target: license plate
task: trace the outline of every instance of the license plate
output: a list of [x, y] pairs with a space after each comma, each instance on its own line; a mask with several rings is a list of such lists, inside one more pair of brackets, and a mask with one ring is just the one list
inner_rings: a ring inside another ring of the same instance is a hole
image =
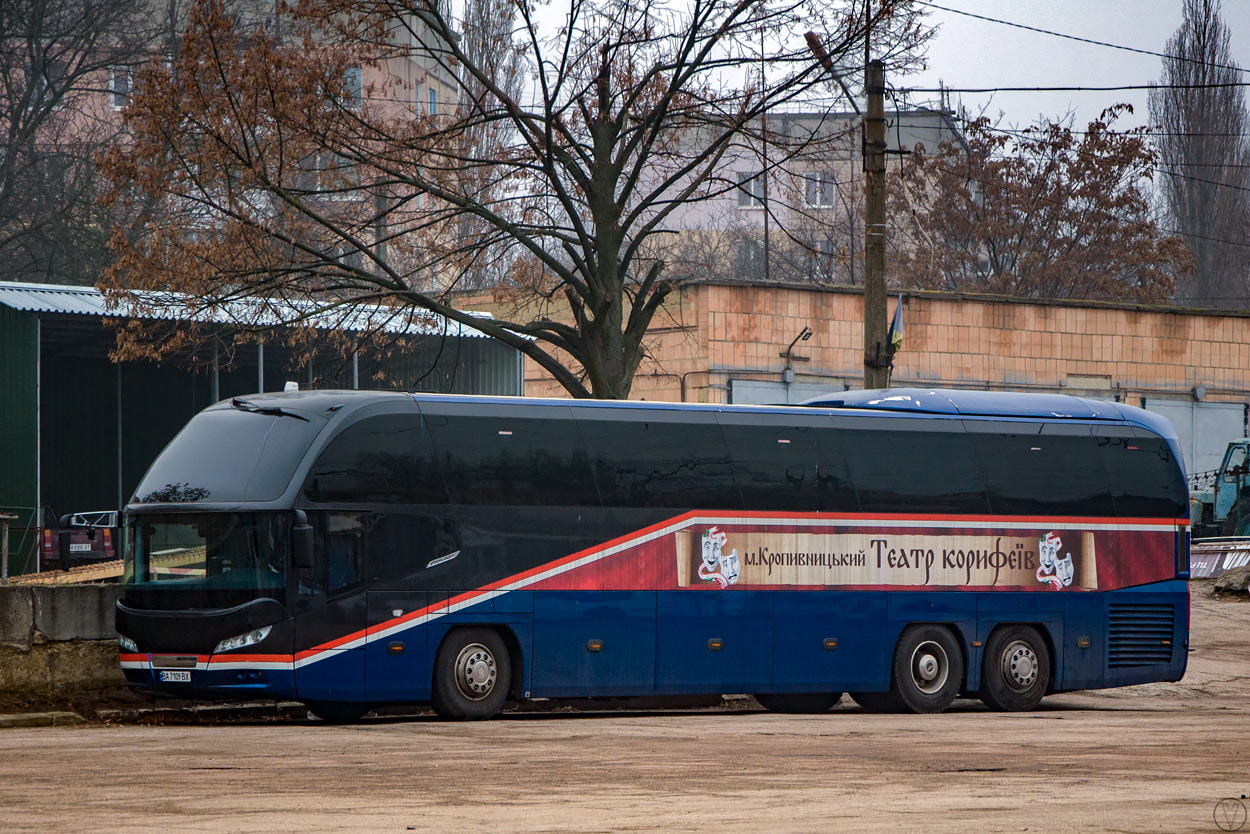
[[159, 678], [161, 682], [191, 682], [191, 675], [190, 671], [159, 671]]

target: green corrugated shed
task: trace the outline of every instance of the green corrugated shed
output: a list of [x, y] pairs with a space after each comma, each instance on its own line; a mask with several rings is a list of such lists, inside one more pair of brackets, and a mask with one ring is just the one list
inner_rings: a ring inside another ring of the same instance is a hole
[[33, 540], [19, 532], [38, 524], [34, 517], [37, 491], [36, 477], [38, 420], [38, 322], [35, 316], [0, 306], [0, 512], [17, 515], [10, 541], [10, 569], [12, 573], [24, 572], [31, 560]]
[[[105, 326], [103, 302], [95, 289], [0, 283], [0, 464], [0, 511], [18, 515], [11, 536], [11, 574], [34, 570], [40, 505], [54, 516], [72, 512], [120, 509], [157, 454], [193, 415], [212, 403], [211, 372], [184, 366], [174, 361], [113, 363], [107, 356], [115, 343], [113, 331]], [[466, 330], [462, 334], [407, 337], [407, 347], [383, 360], [361, 360], [358, 372], [360, 387], [518, 396], [521, 392], [521, 364], [516, 352], [503, 344]], [[241, 344], [235, 352], [235, 367], [218, 372], [218, 398], [254, 393], [259, 386], [257, 345]], [[293, 367], [291, 352], [275, 344], [264, 348], [264, 389], [278, 392], [289, 379], [308, 388], [310, 371]], [[317, 388], [352, 387], [352, 364], [336, 354], [311, 363]]]

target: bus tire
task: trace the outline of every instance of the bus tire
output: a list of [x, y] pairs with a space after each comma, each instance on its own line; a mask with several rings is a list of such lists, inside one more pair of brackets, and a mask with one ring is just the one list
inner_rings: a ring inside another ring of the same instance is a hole
[[937, 625], [913, 625], [905, 629], [898, 642], [894, 655], [892, 692], [896, 691], [906, 710], [920, 714], [939, 713], [947, 709], [957, 696], [964, 682], [964, 663], [962, 653], [957, 640], [949, 629]]
[[498, 713], [506, 698], [511, 684], [511, 663], [505, 642], [496, 630], [483, 627], [453, 629], [444, 639], [436, 655], [431, 698], [431, 706], [440, 717], [451, 720], [486, 720]]
[[1012, 625], [998, 628], [991, 635], [986, 645], [983, 664], [981, 699], [992, 711], [1026, 711], [1035, 708], [1049, 689], [1051, 674], [1051, 659], [1047, 643], [1036, 629], [1028, 626]]
[[768, 711], [787, 714], [813, 714], [826, 712], [836, 704], [842, 695], [839, 691], [834, 693], [781, 693], [757, 694], [753, 697]]
[[327, 723], [336, 724], [345, 724], [357, 722], [371, 709], [368, 704], [357, 702], [333, 701], [309, 701], [304, 704], [311, 714]]
[[872, 713], [892, 713], [902, 711], [905, 707], [896, 689], [892, 689], [888, 692], [857, 692], [849, 693], [853, 701], [866, 711]]

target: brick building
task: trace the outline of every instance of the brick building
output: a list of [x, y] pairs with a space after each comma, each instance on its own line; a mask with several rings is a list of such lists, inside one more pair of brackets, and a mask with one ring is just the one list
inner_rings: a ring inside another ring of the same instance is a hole
[[[1059, 392], [1126, 402], [1163, 414], [1177, 427], [1191, 472], [1215, 468], [1228, 440], [1246, 434], [1246, 409], [1250, 399], [1250, 313], [1177, 309], [1093, 302], [1047, 301], [909, 290], [903, 296], [903, 345], [895, 360], [892, 385]], [[687, 283], [674, 293], [650, 332], [649, 357], [638, 371], [631, 396], [642, 399], [718, 403], [798, 402], [822, 392], [862, 387], [863, 296], [860, 289], [709, 281]], [[526, 360], [525, 394], [535, 396], [565, 396], [537, 365]], [[813, 332], [806, 341], [799, 338], [805, 327]]]

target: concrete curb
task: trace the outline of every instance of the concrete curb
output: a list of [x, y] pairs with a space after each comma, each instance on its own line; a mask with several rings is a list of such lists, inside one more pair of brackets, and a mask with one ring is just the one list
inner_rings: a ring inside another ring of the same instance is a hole
[[57, 711], [53, 712], [0, 715], [0, 728], [23, 728], [78, 725], [86, 723], [84, 718], [76, 713], [72, 712]]

